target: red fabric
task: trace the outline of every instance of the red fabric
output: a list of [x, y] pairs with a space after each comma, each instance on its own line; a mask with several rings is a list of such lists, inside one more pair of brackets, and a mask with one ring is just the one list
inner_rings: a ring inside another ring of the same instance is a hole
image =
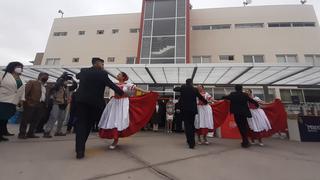
[[213, 129], [203, 128], [199, 128], [201, 129], [196, 129], [196, 133], [199, 135], [206, 135], [210, 132], [213, 132]]
[[265, 104], [262, 108], [266, 114], [270, 122], [272, 129], [268, 131], [265, 131], [257, 133], [250, 131], [249, 133], [249, 137], [256, 138], [262, 138], [269, 137], [278, 132], [282, 132], [287, 130], [288, 129], [287, 122], [287, 114], [284, 106], [281, 101], [282, 100], [276, 99], [275, 100], [273, 103], [266, 105]]
[[238, 129], [236, 122], [235, 122], [233, 114], [231, 114], [229, 113], [224, 124], [221, 127], [221, 137], [224, 138], [233, 139], [237, 139], [241, 138], [241, 136]]
[[[258, 138], [260, 138], [269, 137], [278, 132], [282, 132], [287, 130], [287, 114], [285, 110], [285, 108], [281, 101], [282, 100], [276, 99], [273, 103], [266, 105], [265, 104], [262, 108], [266, 114], [270, 122], [272, 129], [271, 131], [265, 132], [255, 133], [251, 131], [249, 133], [249, 137]], [[228, 115], [229, 113], [229, 101], [221, 101], [210, 106], [213, 108], [214, 116], [214, 121], [215, 129], [221, 126], [221, 132], [222, 136], [231, 138], [240, 137], [240, 136], [239, 132], [236, 133], [237, 128], [235, 128], [236, 126], [234, 121], [233, 116]]]
[[104, 129], [100, 129], [99, 134], [100, 137], [103, 138], [112, 139], [122, 137], [127, 137], [132, 135], [139, 131], [141, 129], [148, 123], [152, 116], [155, 108], [156, 108], [156, 102], [158, 98], [158, 93], [152, 92], [142, 96], [130, 97], [129, 100], [129, 118], [130, 122], [128, 128], [120, 132], [115, 129], [110, 129], [108, 130]]

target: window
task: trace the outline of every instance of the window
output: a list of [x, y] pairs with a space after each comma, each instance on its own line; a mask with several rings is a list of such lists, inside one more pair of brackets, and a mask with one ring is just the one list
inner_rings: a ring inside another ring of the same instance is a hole
[[115, 57], [108, 57], [107, 60], [107, 62], [115, 62]]
[[78, 63], [79, 62], [79, 58], [73, 58], [72, 61], [74, 63]]
[[315, 102], [319, 103], [320, 101], [320, 90], [304, 90], [304, 94], [306, 102]]
[[225, 29], [229, 29], [231, 28], [231, 24], [221, 24], [219, 25], [204, 25], [192, 26], [192, 30], [214, 30]]
[[78, 35], [85, 35], [85, 31], [80, 31], [79, 30]]
[[191, 61], [195, 64], [207, 63], [211, 63], [211, 56], [193, 56], [192, 59], [194, 61]]
[[136, 57], [127, 57], [126, 59], [126, 63], [129, 64], [135, 64], [136, 62]]
[[297, 55], [276, 55], [276, 56], [278, 63], [296, 63], [298, 62]]
[[244, 63], [264, 63], [264, 56], [262, 55], [245, 55], [244, 58]]
[[268, 23], [268, 27], [315, 27], [316, 25], [316, 23], [314, 22], [276, 22], [274, 23]]
[[130, 33], [139, 33], [139, 28], [131, 28], [130, 31]]
[[220, 55], [219, 57], [220, 61], [234, 61], [234, 55]]
[[305, 55], [305, 61], [306, 63], [310, 63], [316, 66], [320, 66], [320, 55]]
[[60, 63], [60, 58], [47, 58], [46, 61], [45, 65], [59, 65]]
[[119, 33], [119, 29], [112, 29], [112, 34], [116, 34]]
[[264, 23], [246, 23], [242, 24], [235, 24], [235, 28], [263, 28], [264, 27]]
[[104, 30], [97, 30], [97, 34], [100, 35], [104, 34]]
[[55, 32], [54, 31], [53, 36], [67, 36], [67, 32]]

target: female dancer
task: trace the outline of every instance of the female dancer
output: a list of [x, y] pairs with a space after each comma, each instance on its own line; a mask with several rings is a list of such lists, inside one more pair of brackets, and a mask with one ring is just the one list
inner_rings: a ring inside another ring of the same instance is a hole
[[[269, 121], [264, 111], [260, 108], [255, 108], [257, 107], [249, 103], [249, 108], [252, 115], [252, 118], [248, 118], [248, 124], [250, 128], [253, 132], [251, 140], [252, 140], [252, 144], [255, 144], [255, 140], [258, 139], [259, 143], [260, 146], [264, 146], [263, 141], [262, 143], [262, 138], [260, 135], [260, 133], [264, 131], [268, 131], [272, 129]], [[248, 96], [252, 98], [260, 104], [262, 105], [267, 103], [262, 101], [258, 96], [254, 97], [251, 89], [247, 89], [246, 92], [248, 95]]]
[[[200, 101], [198, 101], [198, 114], [196, 117], [195, 121], [195, 125], [196, 131], [198, 135], [198, 144], [203, 144], [209, 145], [209, 143], [207, 139], [208, 132], [213, 132], [214, 128], [213, 117], [212, 109], [210, 105], [209, 104], [205, 105]], [[198, 85], [198, 87], [197, 87], [201, 95], [209, 102], [216, 102], [209, 93], [207, 93], [202, 85]], [[204, 143], [202, 140], [201, 140], [201, 136], [203, 136]]]
[[[151, 117], [155, 108], [158, 95], [155, 93], [150, 93], [148, 91], [141, 89], [137, 87], [133, 84], [125, 82], [128, 80], [128, 76], [125, 72], [120, 72], [117, 76], [118, 81], [117, 86], [121, 88], [125, 93], [123, 96], [114, 96], [107, 105], [103, 113], [99, 123], [99, 127], [100, 129], [99, 134], [101, 138], [114, 139], [113, 143], [109, 147], [109, 149], [115, 149], [118, 143], [119, 137], [126, 137], [131, 135], [137, 132], [147, 124]], [[136, 89], [144, 93], [148, 93], [144, 96], [134, 98], [130, 96], [134, 96]]]

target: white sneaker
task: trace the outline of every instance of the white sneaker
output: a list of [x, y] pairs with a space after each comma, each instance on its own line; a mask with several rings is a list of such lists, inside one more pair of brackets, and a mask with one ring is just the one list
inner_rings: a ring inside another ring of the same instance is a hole
[[198, 141], [198, 145], [202, 145], [203, 144], [202, 141]]
[[259, 146], [262, 147], [265, 145], [263, 143], [259, 143]]
[[211, 143], [207, 141], [204, 142], [205, 145], [209, 145]]
[[116, 147], [116, 145], [110, 145], [109, 148], [110, 150], [114, 150]]

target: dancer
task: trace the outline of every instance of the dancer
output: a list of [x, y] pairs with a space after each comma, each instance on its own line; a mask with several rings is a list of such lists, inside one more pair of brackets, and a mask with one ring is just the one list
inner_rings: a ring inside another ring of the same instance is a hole
[[197, 96], [204, 104], [207, 104], [207, 100], [204, 99], [196, 88], [193, 87], [193, 83], [192, 79], [186, 79], [186, 84], [181, 86], [182, 87], [176, 87], [175, 86], [174, 91], [182, 93], [180, 95], [181, 109], [182, 117], [184, 122], [185, 128], [185, 132], [188, 144], [190, 149], [194, 149], [195, 147], [195, 115], [198, 113], [197, 108], [197, 104], [196, 100]]
[[83, 68], [79, 74], [77, 74], [77, 77], [80, 81], [79, 87], [77, 91], [76, 98], [77, 107], [76, 112], [77, 120], [75, 124], [76, 136], [76, 147], [77, 159], [82, 159], [85, 155], [85, 145], [91, 130], [93, 126], [95, 121], [100, 118], [103, 110], [103, 107], [105, 103], [104, 99], [104, 95], [105, 87], [107, 86], [114, 90], [117, 94], [122, 95], [123, 91], [119, 88], [109, 79], [108, 74], [104, 69], [104, 60], [97, 58], [92, 58], [92, 68]]
[[[112, 139], [114, 140], [112, 144], [108, 148], [112, 150], [116, 148], [120, 137], [126, 137], [131, 135], [137, 132], [147, 124], [151, 117], [155, 109], [158, 96], [156, 93], [149, 93], [149, 91], [144, 90], [137, 87], [133, 84], [125, 82], [129, 79], [127, 74], [121, 71], [117, 76], [118, 81], [117, 86], [125, 92], [125, 94], [120, 96], [118, 95], [114, 96], [107, 105], [101, 117], [99, 124], [100, 129], [99, 134], [101, 138]], [[133, 96], [137, 90], [138, 90], [144, 93], [148, 93], [146, 96], [136, 97], [138, 100], [128, 98]], [[141, 102], [138, 101], [142, 98]]]
[[252, 117], [251, 113], [248, 107], [249, 102], [253, 103], [256, 107], [259, 107], [259, 105], [256, 101], [251, 98], [246, 94], [242, 92], [244, 90], [243, 89], [242, 85], [236, 85], [235, 88], [236, 92], [232, 92], [230, 95], [223, 97], [223, 98], [231, 101], [230, 108], [230, 112], [234, 114], [235, 120], [236, 123], [242, 138], [242, 142], [241, 145], [243, 148], [247, 148], [251, 146], [250, 145], [248, 139], [248, 125], [247, 118], [248, 118]]
[[[204, 144], [209, 145], [209, 143], [207, 139], [207, 136], [209, 132], [213, 132], [214, 128], [214, 126], [213, 115], [211, 106], [209, 104], [205, 105], [203, 102], [198, 100], [197, 99], [198, 106], [197, 104], [198, 111], [198, 115], [196, 115], [195, 124], [196, 132], [198, 136], [198, 144], [200, 145], [204, 143]], [[197, 88], [201, 95], [209, 102], [216, 102], [209, 93], [207, 93], [202, 85], [198, 85]], [[203, 137], [203, 141], [201, 140], [201, 136]]]
[[[257, 108], [254, 104], [250, 103], [249, 104], [249, 108], [252, 115], [252, 117], [247, 119], [249, 127], [253, 132], [251, 139], [252, 140], [252, 144], [255, 144], [255, 140], [258, 139], [259, 143], [259, 146], [264, 146], [263, 141], [262, 143], [262, 138], [263, 137], [259, 136], [261, 132], [266, 131], [268, 131], [272, 129], [268, 118], [267, 117], [265, 113], [261, 108]], [[266, 103], [262, 101], [259, 97], [256, 96], [254, 97], [251, 89], [247, 89], [246, 92], [250, 98], [254, 98], [252, 99], [256, 101], [261, 105], [266, 104]]]

